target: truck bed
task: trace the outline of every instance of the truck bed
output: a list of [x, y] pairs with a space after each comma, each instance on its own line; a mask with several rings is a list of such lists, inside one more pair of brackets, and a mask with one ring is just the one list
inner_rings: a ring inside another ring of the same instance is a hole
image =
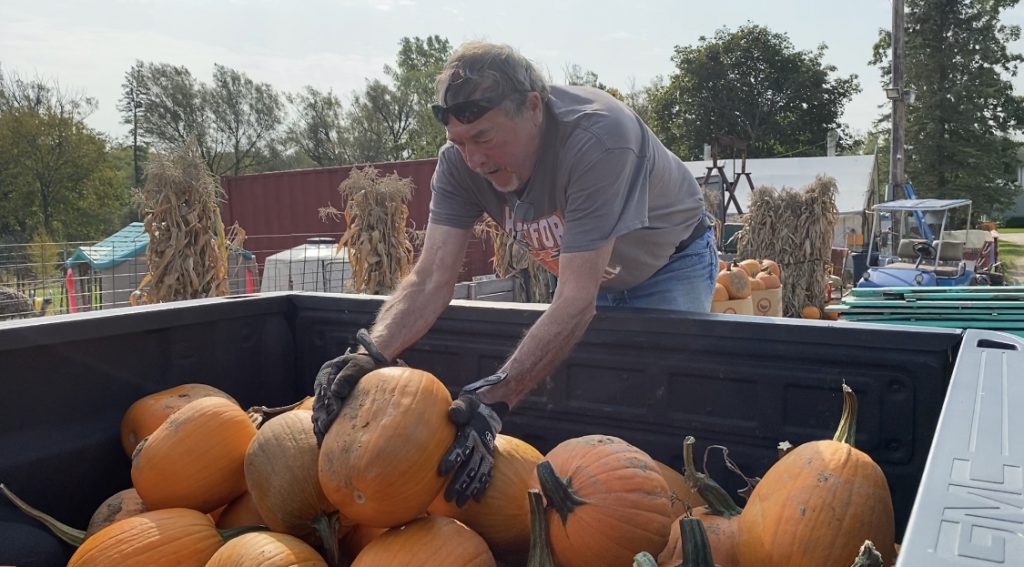
[[[841, 383], [851, 385], [859, 399], [857, 446], [875, 458], [889, 480], [895, 506], [898, 540], [906, 529], [927, 462], [940, 475], [944, 464], [928, 462], [940, 414], [961, 348], [1021, 355], [1016, 338], [995, 333], [977, 340], [961, 330], [767, 318], [621, 310], [600, 312], [566, 363], [506, 419], [504, 432], [526, 439], [544, 453], [566, 438], [597, 432], [621, 437], [675, 468], [681, 468], [683, 437], [696, 436], [698, 452], [713, 444], [728, 446], [730, 455], [749, 476], [761, 475], [776, 458], [776, 444], [831, 438], [841, 410]], [[223, 389], [244, 405], [285, 405], [311, 393], [312, 379], [322, 362], [339, 354], [359, 327], [369, 325], [382, 301], [380, 297], [295, 293], [278, 293], [196, 301], [0, 323], [0, 480], [25, 500], [72, 526], [81, 527], [104, 498], [130, 485], [130, 463], [120, 447], [118, 428], [124, 409], [141, 396], [185, 382], [203, 382]], [[452, 391], [495, 370], [542, 311], [544, 306], [455, 301], [423, 339], [402, 356], [409, 364], [437, 374]], [[0, 503], [0, 563], [26, 566], [61, 565], [70, 551], [4, 501]], [[1024, 462], [1016, 436], [1009, 462], [1006, 482], [1019, 482]], [[739, 481], [713, 458], [709, 470], [726, 488], [740, 488]], [[1021, 523], [1002, 531], [1021, 541]], [[959, 372], [977, 374], [976, 364]], [[1018, 508], [1006, 512], [1019, 518]]]

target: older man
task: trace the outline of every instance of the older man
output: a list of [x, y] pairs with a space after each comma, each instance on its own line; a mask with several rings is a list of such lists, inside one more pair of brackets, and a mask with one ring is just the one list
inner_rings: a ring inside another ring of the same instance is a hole
[[423, 249], [417, 264], [380, 311], [371, 331], [357, 334], [358, 350], [324, 364], [316, 381], [315, 431], [321, 440], [356, 382], [370, 370], [387, 364], [426, 333], [450, 301], [473, 225], [483, 213], [493, 218], [542, 265], [559, 278], [552, 302], [498, 372], [464, 388], [449, 413], [460, 433], [439, 467], [439, 475], [454, 473], [444, 496], [461, 506], [470, 498], [479, 498], [489, 482], [494, 440], [504, 415], [559, 365], [586, 329], [598, 305], [695, 311], [709, 311], [718, 259], [696, 179], [631, 110], [606, 92], [592, 88], [549, 86], [535, 66], [509, 46], [469, 42], [454, 52], [438, 79], [434, 116], [447, 128], [448, 143], [441, 148], [433, 180], [430, 213]]

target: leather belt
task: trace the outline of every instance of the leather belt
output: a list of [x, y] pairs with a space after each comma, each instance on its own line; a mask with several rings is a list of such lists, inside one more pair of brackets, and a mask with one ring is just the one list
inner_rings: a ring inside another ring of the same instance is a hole
[[703, 236], [712, 226], [706, 214], [702, 214], [699, 221], [689, 236], [679, 242], [675, 249], [673, 255], [681, 252], [694, 242]]

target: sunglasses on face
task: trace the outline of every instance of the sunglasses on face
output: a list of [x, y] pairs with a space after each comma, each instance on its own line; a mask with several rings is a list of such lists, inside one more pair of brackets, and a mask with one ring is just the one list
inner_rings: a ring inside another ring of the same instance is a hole
[[463, 101], [447, 106], [435, 104], [431, 107], [434, 116], [442, 125], [448, 125], [450, 118], [453, 117], [463, 124], [471, 124], [502, 104], [515, 93], [504, 94]]

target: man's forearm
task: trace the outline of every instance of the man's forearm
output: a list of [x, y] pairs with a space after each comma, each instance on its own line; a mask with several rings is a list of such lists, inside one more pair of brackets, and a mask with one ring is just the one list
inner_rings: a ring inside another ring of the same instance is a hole
[[502, 369], [507, 372], [510, 378], [482, 393], [481, 399], [486, 402], [503, 401], [513, 407], [533, 390], [563, 362], [584, 333], [595, 313], [594, 304], [561, 304], [554, 302], [530, 329]]
[[376, 346], [391, 361], [426, 333], [450, 302], [454, 284], [429, 277], [424, 277], [414, 273], [401, 282], [398, 288], [382, 307], [371, 330], [371, 336]]

